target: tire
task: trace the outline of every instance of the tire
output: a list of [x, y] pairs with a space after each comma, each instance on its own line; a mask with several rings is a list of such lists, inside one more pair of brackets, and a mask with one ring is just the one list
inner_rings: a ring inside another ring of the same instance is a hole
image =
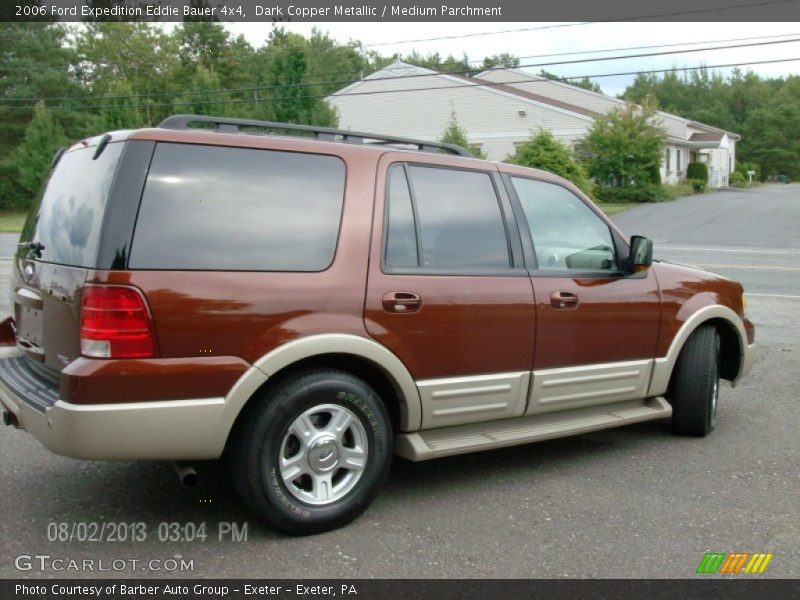
[[699, 328], [691, 334], [681, 351], [676, 364], [671, 399], [673, 411], [672, 418], [672, 429], [675, 434], [703, 437], [710, 433], [715, 428], [719, 389], [719, 365], [720, 343], [718, 332], [714, 326], [706, 325]]
[[302, 371], [291, 376], [259, 398], [255, 397], [235, 428], [229, 459], [234, 483], [244, 502], [258, 515], [276, 528], [292, 534], [313, 534], [341, 527], [359, 516], [372, 502], [389, 472], [393, 450], [392, 428], [387, 410], [374, 390], [362, 380], [346, 372], [332, 369]]

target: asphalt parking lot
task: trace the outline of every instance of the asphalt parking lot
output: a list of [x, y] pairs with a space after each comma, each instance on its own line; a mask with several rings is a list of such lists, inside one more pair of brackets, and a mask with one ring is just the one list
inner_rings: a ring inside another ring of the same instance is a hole
[[[532, 445], [420, 463], [396, 460], [384, 491], [365, 515], [343, 530], [306, 538], [289, 538], [260, 525], [237, 498], [221, 463], [200, 464], [201, 483], [196, 489], [181, 489], [169, 464], [134, 462], [80, 462], [52, 455], [25, 433], [7, 428], [0, 430], [0, 577], [44, 577], [85, 576], [90, 573], [16, 570], [14, 558], [22, 554], [42, 554], [72, 559], [187, 559], [195, 562], [192, 572], [126, 570], [99, 575], [133, 577], [191, 576], [196, 577], [364, 578], [379, 577], [530, 577], [691, 578], [705, 552], [767, 552], [775, 554], [762, 578], [800, 576], [800, 434], [800, 185], [772, 185], [744, 191], [726, 191], [631, 209], [614, 217], [625, 233], [653, 237], [656, 257], [701, 266], [744, 282], [751, 319], [756, 323], [760, 355], [751, 375], [735, 389], [722, 388], [717, 430], [705, 440], [673, 437], [666, 422], [657, 421]], [[92, 522], [145, 523], [148, 539], [143, 542], [52, 542], [53, 524]], [[181, 542], [159, 541], [159, 523], [206, 523], [206, 541]], [[247, 524], [247, 541], [218, 540], [221, 523]], [[9, 261], [0, 260], [0, 289], [6, 311]], [[16, 241], [13, 235], [0, 235], [0, 256], [9, 256]]]

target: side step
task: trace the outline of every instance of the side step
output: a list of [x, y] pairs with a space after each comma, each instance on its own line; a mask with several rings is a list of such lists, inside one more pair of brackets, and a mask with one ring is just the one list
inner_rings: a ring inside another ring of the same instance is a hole
[[672, 407], [665, 399], [659, 397], [640, 400], [628, 401], [598, 406], [511, 418], [482, 423], [447, 427], [397, 435], [395, 439], [395, 451], [399, 456], [414, 461], [421, 461], [446, 456], [493, 449], [573, 435], [650, 420], [668, 417], [672, 414]]

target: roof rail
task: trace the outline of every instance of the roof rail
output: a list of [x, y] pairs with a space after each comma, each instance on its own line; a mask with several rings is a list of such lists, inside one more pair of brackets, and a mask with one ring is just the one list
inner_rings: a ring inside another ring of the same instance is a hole
[[388, 145], [395, 144], [415, 146], [420, 151], [437, 153], [440, 149], [459, 156], [472, 157], [471, 153], [462, 147], [454, 144], [435, 142], [378, 134], [367, 133], [316, 126], [232, 118], [197, 115], [174, 115], [167, 118], [159, 124], [159, 128], [180, 130], [195, 129], [189, 125], [193, 123], [201, 123], [212, 124], [216, 131], [228, 133], [239, 133], [242, 127], [251, 128], [259, 128], [266, 131], [273, 130], [304, 132], [312, 133], [315, 139], [330, 141], [339, 141], [347, 143], [377, 145]]

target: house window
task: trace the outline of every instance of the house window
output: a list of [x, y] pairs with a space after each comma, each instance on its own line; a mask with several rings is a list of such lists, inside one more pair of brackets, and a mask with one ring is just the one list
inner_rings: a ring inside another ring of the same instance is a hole
[[671, 175], [671, 152], [669, 147], [665, 151], [665, 171], [667, 175]]
[[677, 148], [676, 153], [676, 171], [679, 175], [681, 172], [681, 150]]

